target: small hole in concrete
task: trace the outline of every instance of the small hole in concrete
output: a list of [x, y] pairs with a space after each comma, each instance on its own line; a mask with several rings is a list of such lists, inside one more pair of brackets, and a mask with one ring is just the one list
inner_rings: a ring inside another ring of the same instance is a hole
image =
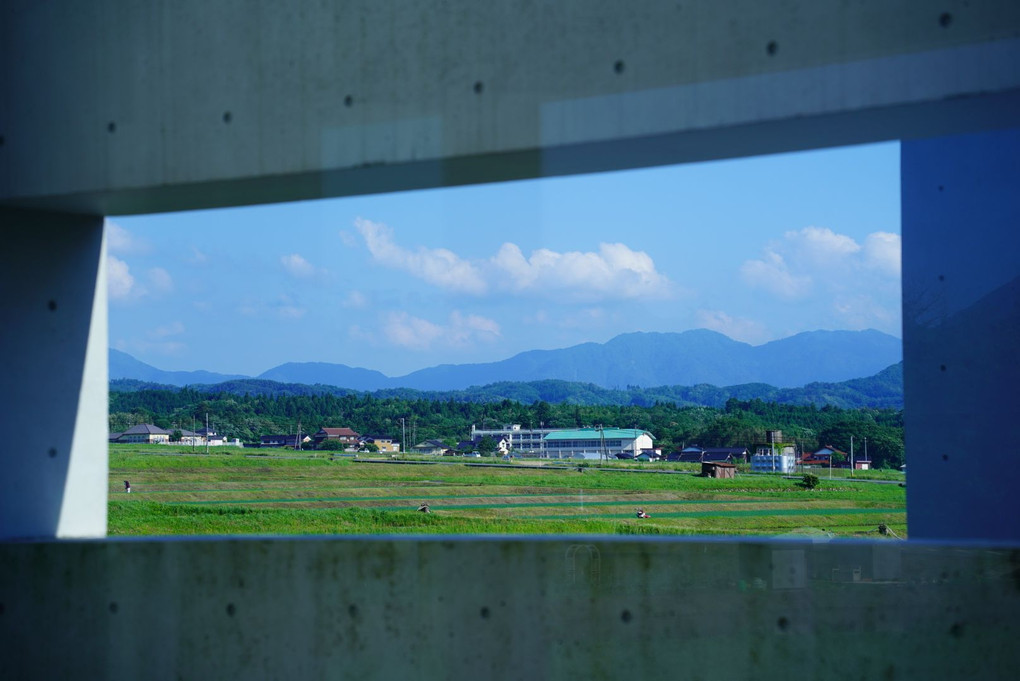
[[477, 94], [481, 94], [484, 89], [484, 84], [480, 81], [476, 81], [473, 87], [473, 91]]
[[223, 115], [223, 122], [229, 124], [232, 120], [232, 115], [230, 111], [226, 111]]
[[632, 619], [632, 615], [629, 610], [624, 610], [621, 614], [621, 621], [625, 623], [629, 623]]
[[953, 20], [953, 18], [951, 14], [947, 12], [940, 14], [938, 22], [941, 27], [946, 28], [950, 26]]
[[944, 190], [944, 186], [943, 185], [939, 185], [938, 187], [938, 191], [941, 192]]
[[118, 609], [118, 604], [115, 602], [111, 602], [109, 605], [109, 612], [113, 614], [117, 613]]
[[943, 454], [942, 456], [942, 460], [944, 461], [948, 461], [949, 458], [947, 454]]
[[2, 147], [3, 146], [5, 142], [5, 137], [1, 135], [0, 136], [0, 147]]
[[490, 611], [488, 607], [483, 606], [480, 611], [480, 615], [482, 619], [488, 619], [490, 616]]
[[50, 458], [54, 458], [57, 456], [57, 452], [56, 448], [51, 447], [48, 451], [49, 456]]
[[116, 123], [112, 121], [107, 124], [107, 129], [109, 133], [114, 133], [116, 130]]
[[945, 279], [944, 275], [939, 275], [938, 280], [941, 282], [945, 280]]
[[960, 638], [963, 633], [963, 624], [959, 622], [955, 622], [950, 628], [949, 632], [952, 637], [956, 638]]
[[940, 365], [940, 371], [944, 372], [948, 369], [947, 368], [945, 364], [941, 364], [943, 365]]
[[777, 53], [778, 49], [778, 44], [774, 41], [770, 41], [766, 47], [766, 51], [769, 56], [773, 56]]
[[353, 604], [351, 604], [348, 608], [348, 612], [351, 617], [355, 617], [357, 616], [359, 611], [357, 606]]
[[233, 617], [236, 611], [235, 605], [233, 603], [229, 603], [226, 607], [226, 611], [228, 615], [229, 616]]
[[57, 308], [57, 304], [55, 300], [50, 300], [48, 303], [48, 309], [51, 311], [55, 311]]
[[352, 96], [351, 95], [347, 95], [344, 99], [344, 105], [349, 108], [353, 105], [354, 100]]
[[617, 60], [614, 64], [614, 69], [615, 73], [620, 74], [625, 70], [625, 63], [621, 60]]
[[784, 631], [788, 629], [789, 625], [789, 620], [784, 616], [780, 616], [777, 621], [777, 625], [780, 631]]

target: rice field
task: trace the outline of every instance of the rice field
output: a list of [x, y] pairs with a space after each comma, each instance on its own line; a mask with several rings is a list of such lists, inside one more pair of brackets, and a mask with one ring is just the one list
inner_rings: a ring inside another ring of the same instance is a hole
[[[109, 535], [444, 534], [584, 534], [878, 536], [878, 527], [883, 524], [895, 536], [906, 537], [905, 489], [898, 485], [824, 478], [815, 490], [804, 489], [797, 481], [775, 476], [740, 475], [731, 481], [695, 477], [690, 470], [650, 469], [647, 464], [608, 467], [521, 463], [494, 465], [475, 460], [396, 462], [383, 459], [308, 457], [296, 452], [292, 458], [256, 456], [235, 449], [228, 453], [193, 454], [164, 446], [113, 446], [110, 455]], [[132, 493], [124, 493], [124, 480], [131, 481]], [[423, 503], [430, 507], [429, 514], [417, 511]], [[637, 518], [637, 508], [651, 517]]]

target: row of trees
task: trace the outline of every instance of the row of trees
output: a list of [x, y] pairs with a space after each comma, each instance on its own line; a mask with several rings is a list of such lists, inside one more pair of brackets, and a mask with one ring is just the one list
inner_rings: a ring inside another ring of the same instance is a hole
[[217, 432], [247, 442], [257, 442], [261, 435], [296, 432], [299, 422], [303, 432], [311, 432], [323, 426], [348, 426], [363, 434], [402, 438], [402, 418], [408, 444], [438, 438], [451, 446], [468, 437], [472, 425], [485, 428], [514, 423], [527, 427], [573, 428], [596, 424], [650, 430], [665, 453], [693, 444], [704, 446], [750, 446], [763, 442], [765, 429], [780, 429], [805, 452], [829, 445], [848, 452], [852, 435], [859, 444], [867, 437], [869, 455], [877, 466], [895, 467], [903, 464], [903, 430], [902, 411], [889, 409], [849, 409], [781, 404], [759, 400], [730, 399], [722, 408], [657, 403], [650, 406], [553, 404], [542, 400], [529, 404], [509, 400], [481, 403], [390, 397], [381, 398], [366, 394], [332, 395], [236, 395], [228, 393], [209, 394], [185, 388], [178, 390], [147, 390], [110, 393], [110, 430], [119, 432], [139, 423], [151, 423], [167, 429], [191, 429], [193, 423], [202, 423], [207, 412]]

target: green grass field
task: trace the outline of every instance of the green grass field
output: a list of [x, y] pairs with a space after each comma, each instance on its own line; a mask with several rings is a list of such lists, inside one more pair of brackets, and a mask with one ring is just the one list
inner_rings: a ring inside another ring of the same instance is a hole
[[[291, 453], [295, 458], [251, 456], [237, 449], [195, 455], [182, 447], [110, 446], [109, 535], [308, 534], [562, 534], [567, 533], [701, 535], [795, 535], [877, 536], [876, 528], [883, 523], [901, 537], [906, 537], [905, 489], [897, 485], [822, 478], [818, 489], [805, 490], [793, 480], [772, 476], [739, 475], [731, 481], [700, 478], [676, 467], [649, 468], [648, 464], [586, 468], [515, 464], [509, 467], [488, 467], [480, 460], [431, 461], [416, 465], [387, 463]], [[416, 511], [422, 501], [432, 506], [429, 515]], [[131, 480], [132, 494], [123, 493], [123, 480]], [[652, 518], [637, 519], [637, 508], [643, 508]], [[634, 470], [662, 470], [666, 473], [638, 473]]]

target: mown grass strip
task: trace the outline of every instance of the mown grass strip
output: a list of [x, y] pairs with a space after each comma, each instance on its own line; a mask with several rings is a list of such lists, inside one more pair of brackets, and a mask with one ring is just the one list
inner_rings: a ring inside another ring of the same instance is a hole
[[[232, 507], [200, 507], [162, 504], [157, 502], [123, 503], [111, 502], [109, 535], [286, 535], [471, 534], [505, 535], [510, 534], [679, 535], [772, 535], [800, 530], [805, 520], [843, 536], [875, 531], [874, 515], [856, 515], [852, 510], [836, 515], [824, 509], [781, 517], [753, 514], [749, 517], [724, 517], [720, 516], [673, 518], [670, 524], [658, 524], [655, 519], [638, 521], [631, 517], [623, 519], [606, 516], [586, 517], [477, 517], [357, 508], [319, 508], [287, 509]], [[883, 520], [899, 534], [906, 531], [903, 515], [895, 512]]]
[[[905, 514], [905, 509], [899, 508], [810, 508], [808, 509], [768, 509], [764, 511], [725, 510], [711, 511], [669, 512], [657, 513], [650, 519], [661, 518], [707, 518], [712, 517], [729, 518], [773, 516], [822, 516], [835, 515], [901, 514]], [[599, 518], [634, 518], [634, 514], [600, 514]], [[534, 519], [551, 519], [569, 518], [572, 516], [558, 515], [528, 516]]]

